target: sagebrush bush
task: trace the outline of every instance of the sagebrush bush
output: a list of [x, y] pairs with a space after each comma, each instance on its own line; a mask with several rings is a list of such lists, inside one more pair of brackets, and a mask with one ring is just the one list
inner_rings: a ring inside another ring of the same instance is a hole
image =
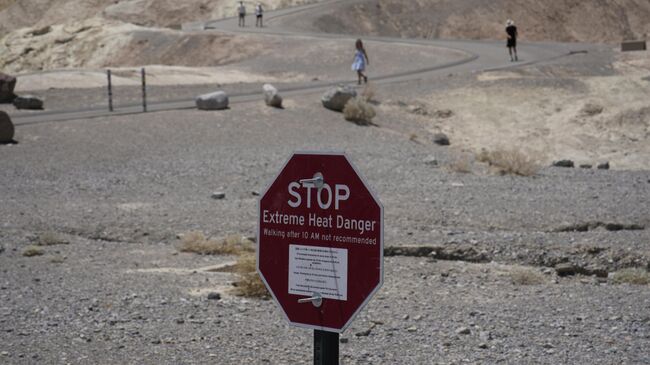
[[376, 102], [375, 98], [376, 94], [376, 89], [373, 84], [366, 84], [361, 94], [361, 98], [365, 101], [370, 103], [375, 102]]
[[477, 155], [477, 159], [482, 162], [487, 163], [497, 173], [503, 175], [533, 176], [537, 174], [540, 168], [540, 164], [528, 155], [516, 149], [497, 149], [499, 150], [489, 151], [484, 150]]
[[27, 246], [23, 252], [23, 256], [27, 257], [40, 256], [44, 254], [44, 250], [42, 248], [35, 246]]
[[650, 274], [646, 270], [635, 268], [629, 268], [617, 271], [613, 276], [613, 282], [617, 284], [627, 284], [642, 285], [646, 285], [650, 284]]
[[55, 245], [68, 244], [69, 242], [58, 234], [55, 232], [49, 231], [43, 233], [39, 235], [37, 244], [41, 246], [48, 246]]
[[254, 247], [253, 242], [240, 235], [231, 235], [219, 240], [206, 238], [202, 232], [196, 231], [192, 231], [183, 235], [180, 250], [182, 252], [190, 252], [205, 255], [236, 255], [245, 252], [254, 252]]
[[344, 118], [349, 121], [356, 123], [360, 125], [368, 125], [372, 124], [372, 119], [377, 115], [372, 105], [371, 105], [366, 101], [362, 98], [356, 97], [350, 99], [346, 104], [343, 110]]
[[542, 273], [535, 269], [521, 266], [516, 266], [511, 269], [510, 273], [510, 277], [513, 284], [518, 285], [538, 285], [542, 284], [546, 282], [546, 278]]
[[270, 295], [256, 270], [256, 258], [254, 253], [243, 253], [238, 258], [236, 266], [236, 273], [240, 279], [235, 283], [236, 287], [236, 294], [247, 297], [264, 298], [268, 298]]
[[458, 173], [472, 173], [472, 162], [469, 156], [461, 155], [454, 158], [448, 163], [447, 167], [450, 171]]

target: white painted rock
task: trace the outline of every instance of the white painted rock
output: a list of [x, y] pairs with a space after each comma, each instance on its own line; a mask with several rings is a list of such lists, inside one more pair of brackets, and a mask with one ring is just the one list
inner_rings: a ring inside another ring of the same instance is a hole
[[322, 96], [321, 100], [324, 107], [331, 110], [342, 112], [347, 102], [352, 98], [356, 97], [357, 93], [351, 86], [347, 85], [340, 85], [336, 87], [329, 90]]
[[220, 110], [227, 109], [229, 104], [229, 99], [227, 95], [224, 91], [218, 91], [212, 93], [201, 95], [196, 98], [196, 105], [199, 110]]
[[282, 108], [282, 103], [283, 99], [279, 94], [276, 88], [270, 84], [266, 84], [262, 86], [266, 105], [271, 107]]

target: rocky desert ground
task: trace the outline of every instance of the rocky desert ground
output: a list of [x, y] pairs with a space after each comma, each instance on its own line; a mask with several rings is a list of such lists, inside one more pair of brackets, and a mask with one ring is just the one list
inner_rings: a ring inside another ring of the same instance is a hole
[[[231, 19], [195, 25], [231, 14], [235, 2], [186, 2], [181, 7], [166, 1], [52, 1], [0, 2], [3, 36], [0, 46], [0, 71], [16, 75], [18, 95], [33, 94], [45, 101], [44, 111], [17, 110], [10, 104], [0, 104], [16, 124], [15, 144], [0, 145], [0, 364], [312, 364], [312, 331], [288, 326], [272, 299], [247, 295], [242, 260], [256, 239], [257, 199], [291, 153], [297, 150], [344, 150], [382, 200], [385, 211], [385, 280], [382, 288], [339, 339], [342, 364], [649, 364], [650, 332], [650, 55], [647, 51], [620, 53], [617, 42], [627, 37], [644, 38], [645, 1], [581, 3], [562, 0], [544, 8], [524, 1], [418, 1], [409, 6], [393, 1], [264, 2], [268, 9], [287, 8], [267, 15], [266, 29], [238, 29]], [[320, 97], [331, 85], [357, 83], [350, 67], [356, 37], [363, 36], [370, 57], [369, 86], [355, 86], [376, 113], [370, 125], [357, 125], [322, 107]], [[113, 69], [117, 109], [140, 103], [140, 67], [148, 69], [150, 113], [106, 113], [105, 69]], [[521, 63], [510, 63], [498, 32], [505, 16], [522, 20]], [[195, 96], [219, 89], [232, 96], [229, 110], [199, 111], [192, 104]], [[264, 83], [273, 83], [284, 97], [284, 109], [266, 107], [261, 90]], [[196, 242], [238, 249], [222, 254], [198, 254], [185, 249]], [[436, 27], [419, 15], [431, 6], [436, 8]], [[559, 160], [572, 160], [574, 168], [552, 166]], [[444, 133], [450, 145], [439, 144]]]

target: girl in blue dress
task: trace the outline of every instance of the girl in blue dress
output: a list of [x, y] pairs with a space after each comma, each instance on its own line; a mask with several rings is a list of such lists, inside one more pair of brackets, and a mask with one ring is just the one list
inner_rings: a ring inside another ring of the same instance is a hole
[[358, 78], [358, 83], [359, 85], [363, 82], [367, 84], [368, 78], [364, 73], [366, 65], [369, 65], [369, 60], [361, 39], [357, 39], [355, 46], [356, 50], [352, 66], [352, 70], [357, 72]]

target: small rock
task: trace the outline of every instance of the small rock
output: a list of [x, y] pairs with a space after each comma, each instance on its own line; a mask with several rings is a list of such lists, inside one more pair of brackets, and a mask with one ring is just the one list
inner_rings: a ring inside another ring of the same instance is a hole
[[408, 106], [408, 112], [413, 114], [425, 116], [429, 114], [429, 113], [425, 105], [420, 103], [416, 103], [416, 104]]
[[185, 323], [184, 319], [180, 318], [176, 320], [176, 323], [179, 324], [183, 324]]
[[157, 344], [155, 345], [161, 344], [161, 340], [159, 339], [154, 339], [156, 340], [152, 340], [151, 343], [152, 344]]
[[349, 339], [345, 337], [341, 337], [339, 340], [340, 343], [345, 344], [349, 342]]
[[490, 332], [488, 331], [482, 331], [479, 333], [479, 337], [481, 340], [486, 342], [492, 340], [492, 336]]
[[278, 91], [275, 87], [270, 84], [266, 84], [262, 86], [266, 105], [277, 108], [282, 108], [282, 104], [283, 100], [281, 96], [279, 95]]
[[349, 100], [357, 96], [356, 90], [348, 85], [340, 85], [328, 90], [321, 98], [322, 105], [326, 108], [335, 111], [342, 112], [345, 106]]
[[30, 34], [33, 36], [39, 36], [44, 35], [51, 32], [52, 31], [52, 27], [50, 26], [47, 26], [33, 30]]
[[478, 347], [481, 349], [487, 349], [488, 347], [488, 345], [486, 343], [482, 342], [480, 343], [479, 343]]
[[404, 316], [403, 314], [402, 320], [408, 320], [410, 318], [409, 314], [405, 314]]
[[450, 145], [450, 141], [447, 135], [443, 133], [438, 133], [433, 136], [433, 143], [443, 146], [448, 146]]
[[609, 162], [605, 162], [600, 164], [596, 167], [599, 169], [604, 170], [608, 170], [610, 169], [610, 165]]
[[13, 100], [13, 104], [16, 109], [37, 110], [42, 110], [44, 104], [42, 100], [34, 96], [30, 95], [24, 96], [18, 96]]
[[16, 77], [6, 74], [0, 72], [0, 103], [11, 103], [16, 97], [14, 91], [17, 80]]
[[356, 333], [355, 336], [360, 337], [364, 337], [369, 336], [372, 330], [372, 328], [369, 328], [369, 329]]
[[583, 107], [581, 111], [582, 115], [587, 116], [594, 116], [602, 113], [604, 109], [605, 108], [597, 104], [589, 103]]
[[225, 199], [226, 195], [224, 192], [214, 192], [213, 194], [212, 192], [211, 198], [217, 200]]
[[570, 263], [560, 263], [555, 266], [555, 269], [558, 276], [566, 276], [575, 275], [576, 273], [576, 269], [574, 265]]
[[581, 163], [580, 168], [585, 169], [591, 169], [592, 167], [592, 165], [590, 164], [582, 164]]
[[453, 111], [448, 109], [444, 109], [440, 110], [437, 110], [434, 114], [435, 117], [438, 118], [443, 119], [447, 119], [453, 116]]
[[556, 167], [573, 168], [574, 166], [574, 162], [570, 160], [561, 160], [553, 162], [552, 166]]
[[437, 167], [439, 166], [439, 162], [438, 161], [435, 157], [431, 156], [429, 157], [427, 157], [424, 161], [425, 164], [432, 167]]
[[5, 351], [2, 351], [1, 353], [0, 351], [0, 355], [5, 356], [9, 356], [9, 352]]
[[457, 329], [456, 329], [455, 333], [461, 335], [468, 335], [472, 332], [471, 331], [468, 327], [461, 327]]
[[208, 294], [207, 298], [210, 300], [220, 300], [221, 298], [221, 297], [220, 293], [214, 292], [212, 292]]
[[410, 332], [415, 332], [417, 331], [417, 327], [416, 326], [412, 326], [408, 328], [407, 327], [407, 331]]
[[260, 193], [257, 191], [253, 191], [252, 190], [251, 195], [256, 196], [260, 196]]
[[229, 104], [229, 99], [227, 94], [223, 90], [215, 92], [198, 96], [195, 101], [196, 105], [199, 110], [223, 110], [228, 108]]

